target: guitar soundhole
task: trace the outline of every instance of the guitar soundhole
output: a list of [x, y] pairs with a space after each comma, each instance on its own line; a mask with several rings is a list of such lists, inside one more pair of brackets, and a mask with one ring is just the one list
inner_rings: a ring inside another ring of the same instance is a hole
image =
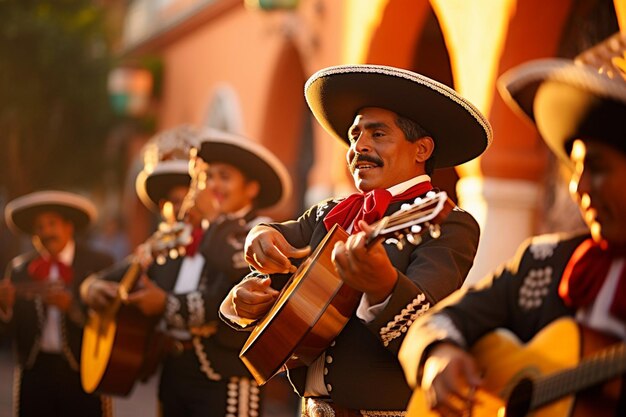
[[515, 386], [510, 395], [506, 405], [506, 410], [505, 417], [522, 417], [527, 415], [530, 410], [530, 406], [533, 392], [533, 384], [532, 379], [524, 378]]

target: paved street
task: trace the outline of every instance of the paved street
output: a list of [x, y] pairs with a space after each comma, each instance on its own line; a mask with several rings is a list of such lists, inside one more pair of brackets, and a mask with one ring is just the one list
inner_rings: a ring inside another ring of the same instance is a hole
[[[114, 408], [114, 417], [156, 417], [156, 400], [157, 378], [153, 378], [145, 384], [137, 384], [129, 398], [115, 398], [113, 402]], [[271, 391], [271, 395], [266, 402], [264, 417], [293, 417], [297, 414], [294, 408], [296, 399], [282, 380], [271, 383], [268, 387]], [[11, 417], [12, 400], [11, 396], [13, 373], [13, 364], [12, 353], [8, 345], [5, 343], [0, 346], [0, 417]], [[282, 399], [287, 396], [291, 401], [291, 409], [285, 406]]]
[[[137, 384], [130, 397], [124, 399], [116, 398], [113, 403], [114, 407], [114, 417], [151, 417], [156, 416], [156, 377], [144, 384]], [[0, 349], [0, 417], [11, 417], [12, 398], [11, 396], [13, 373], [13, 362], [12, 353], [9, 347], [4, 343]]]

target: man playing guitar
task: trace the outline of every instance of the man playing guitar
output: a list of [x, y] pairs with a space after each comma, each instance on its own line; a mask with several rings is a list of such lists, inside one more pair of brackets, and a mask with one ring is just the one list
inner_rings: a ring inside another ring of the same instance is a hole
[[[504, 359], [505, 349], [478, 364], [474, 359], [484, 352], [476, 348], [474, 357], [466, 352], [485, 334], [499, 328], [507, 329], [523, 342], [545, 337], [551, 329], [564, 329], [563, 317], [574, 317], [579, 324], [613, 335], [617, 339], [626, 340], [626, 195], [623, 184], [626, 173], [626, 89], [624, 59], [624, 36], [617, 34], [602, 44], [580, 55], [576, 60], [548, 59], [529, 62], [503, 75], [500, 80], [503, 95], [513, 107], [520, 109], [533, 121], [549, 147], [571, 173], [570, 190], [589, 228], [589, 232], [533, 237], [521, 246], [516, 257], [476, 287], [455, 295], [438, 307], [436, 313], [420, 319], [411, 327], [400, 351], [400, 359], [410, 385], [419, 386], [422, 394], [426, 405], [421, 412], [417, 407], [410, 415], [423, 416], [431, 409], [444, 416], [485, 415], [478, 412], [485, 402], [478, 394], [493, 384], [488, 362]], [[587, 411], [575, 415], [625, 415], [623, 397], [618, 408], [619, 390], [610, 397], [598, 389], [599, 396], [586, 405], [581, 397], [562, 408], [559, 402], [552, 405], [560, 411], [546, 415], [566, 416], [589, 404]], [[534, 388], [528, 390], [528, 400], [514, 406], [513, 401], [524, 383], [491, 388], [493, 394], [510, 393], [509, 406], [500, 408], [509, 415], [524, 415], [535, 407], [548, 406], [540, 378]], [[565, 359], [567, 350], [587, 350], [594, 338], [582, 336], [582, 348], [579, 340], [570, 341], [569, 332], [561, 330], [553, 344], [532, 352], [537, 354], [536, 364], [527, 368], [541, 369], [539, 363]], [[518, 361], [511, 361], [512, 369], [501, 366], [493, 374], [503, 373], [516, 374], [521, 368]], [[568, 388], [563, 381], [554, 385], [551, 390]], [[614, 367], [613, 378], [625, 370], [621, 367]], [[576, 394], [572, 387], [569, 394]]]

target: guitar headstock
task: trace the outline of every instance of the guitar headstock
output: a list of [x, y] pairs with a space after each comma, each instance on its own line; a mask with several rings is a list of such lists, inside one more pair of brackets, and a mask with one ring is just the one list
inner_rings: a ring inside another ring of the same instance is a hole
[[449, 199], [445, 191], [430, 191], [423, 197], [416, 198], [412, 203], [403, 204], [399, 210], [373, 224], [374, 230], [368, 239], [368, 243], [382, 238], [386, 238], [386, 243], [395, 244], [400, 250], [407, 242], [413, 245], [418, 245], [422, 240], [422, 235], [427, 232], [434, 238], [438, 238], [441, 233], [440, 228], [440, 224], [454, 207], [454, 203]]
[[185, 255], [185, 247], [192, 242], [192, 226], [187, 223], [178, 221], [174, 222], [163, 221], [159, 225], [157, 231], [148, 239], [146, 251], [149, 251], [151, 255], [159, 265], [164, 264], [168, 257], [174, 259]]

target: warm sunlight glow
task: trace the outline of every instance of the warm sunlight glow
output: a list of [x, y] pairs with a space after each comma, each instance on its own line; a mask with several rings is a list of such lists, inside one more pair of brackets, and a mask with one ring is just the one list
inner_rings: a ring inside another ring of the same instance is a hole
[[[516, 0], [477, 0], [473, 1], [459, 0], [430, 0], [441, 26], [450, 58], [454, 80], [455, 88], [460, 94], [472, 102], [483, 114], [488, 115], [491, 107], [495, 84], [498, 72], [498, 65], [506, 36], [510, 17], [515, 13]], [[458, 167], [460, 175], [480, 175], [480, 167], [478, 159]]]
[[348, 0], [345, 7], [346, 9], [345, 37], [343, 46], [344, 50], [343, 54], [344, 62], [349, 63], [363, 63], [365, 59], [368, 47], [370, 43], [371, 37], [382, 18], [383, 11], [389, 0], [368, 0], [365, 8], [363, 0]]

